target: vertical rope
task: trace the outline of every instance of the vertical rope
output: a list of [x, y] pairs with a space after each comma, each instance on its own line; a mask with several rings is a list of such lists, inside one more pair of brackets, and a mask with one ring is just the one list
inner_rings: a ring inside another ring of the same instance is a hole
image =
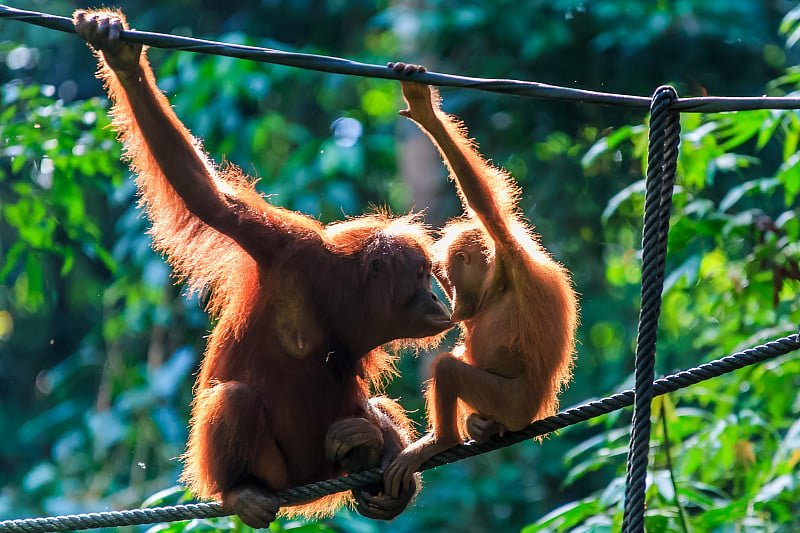
[[645, 491], [650, 435], [650, 407], [653, 391], [655, 352], [664, 278], [669, 222], [677, 161], [680, 130], [679, 112], [670, 110], [670, 105], [677, 100], [677, 94], [672, 87], [662, 86], [657, 89], [652, 99], [650, 124], [643, 237], [642, 292], [635, 361], [635, 391], [631, 438], [628, 456], [624, 513], [622, 533], [644, 532]]

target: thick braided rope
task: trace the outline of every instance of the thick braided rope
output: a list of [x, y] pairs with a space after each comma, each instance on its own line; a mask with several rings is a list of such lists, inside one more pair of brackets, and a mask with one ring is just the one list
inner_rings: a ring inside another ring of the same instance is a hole
[[18, 520], [11, 520], [0, 522], [0, 531], [5, 532], [33, 533], [40, 532], [80, 530], [99, 528], [158, 523], [197, 518], [212, 518], [231, 514], [223, 510], [219, 504], [211, 503], [198, 503], [176, 506], [118, 511]]
[[[202, 503], [173, 506], [55, 517], [0, 521], [0, 533], [36, 533], [148, 524], [170, 521], [229, 516], [229, 512], [216, 503]], [[475, 456], [537, 437], [633, 405], [635, 395], [633, 390], [627, 390], [599, 400], [593, 401], [568, 409], [550, 417], [537, 421], [520, 431], [508, 432], [485, 443], [469, 443], [456, 446], [434, 457], [422, 465], [421, 470], [425, 470]], [[800, 348], [800, 336], [795, 334], [662, 378], [653, 383], [653, 395], [663, 395], [747, 366], [775, 358]], [[378, 483], [383, 479], [381, 469], [372, 469], [360, 473], [310, 484], [279, 492], [278, 496], [284, 504], [296, 504], [322, 497], [326, 495]]]
[[[129, 30], [123, 33], [122, 40], [144, 44], [153, 47], [224, 56], [332, 73], [387, 79], [409, 79], [409, 75], [397, 73], [381, 65], [367, 64], [335, 57], [291, 52], [141, 31]], [[432, 85], [458, 87], [535, 98], [544, 98], [647, 109], [651, 104], [651, 98], [563, 87], [535, 82], [510, 79], [491, 79], [443, 74], [430, 72], [413, 74], [412, 80]], [[800, 97], [697, 97], [679, 99], [671, 109], [687, 112], [711, 112], [765, 109], [800, 109]], [[74, 34], [73, 22], [69, 18], [31, 11], [22, 10], [0, 5], [0, 19], [13, 20]]]
[[670, 109], [670, 104], [678, 98], [673, 87], [663, 86], [656, 90], [651, 111], [643, 236], [642, 290], [635, 368], [635, 401], [627, 469], [624, 518], [622, 528], [623, 533], [643, 532], [645, 488], [650, 436], [650, 408], [654, 375], [656, 342], [664, 277], [668, 233], [679, 138], [679, 113]]

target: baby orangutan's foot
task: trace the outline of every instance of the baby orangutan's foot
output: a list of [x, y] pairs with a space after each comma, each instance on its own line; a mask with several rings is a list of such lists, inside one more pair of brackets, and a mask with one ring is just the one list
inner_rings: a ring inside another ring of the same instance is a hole
[[485, 442], [491, 439], [494, 435], [498, 435], [502, 437], [506, 429], [502, 424], [491, 418], [485, 418], [472, 412], [467, 419], [467, 431], [470, 437], [477, 442]]

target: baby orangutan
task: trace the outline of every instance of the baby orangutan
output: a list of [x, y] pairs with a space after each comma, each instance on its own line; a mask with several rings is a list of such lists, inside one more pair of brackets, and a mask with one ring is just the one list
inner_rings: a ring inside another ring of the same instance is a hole
[[[460, 122], [441, 111], [438, 94], [426, 85], [404, 80], [402, 89], [408, 108], [399, 114], [415, 121], [436, 144], [455, 181], [466, 215], [447, 224], [434, 250], [437, 275], [453, 304], [452, 322], [461, 322], [462, 337], [454, 352], [440, 355], [433, 363], [426, 394], [431, 431], [403, 451], [385, 471], [385, 488], [388, 495], [397, 495], [413, 484], [414, 474], [424, 461], [459, 442], [467, 434], [480, 442], [506, 430], [519, 430], [534, 420], [556, 413], [558, 392], [570, 378], [576, 326], [578, 321], [577, 300], [568, 271], [545, 251], [530, 227], [522, 219], [516, 202], [520, 193], [507, 174], [487, 163], [478, 152]], [[389, 63], [389, 68], [406, 73], [425, 72], [422, 66]]]

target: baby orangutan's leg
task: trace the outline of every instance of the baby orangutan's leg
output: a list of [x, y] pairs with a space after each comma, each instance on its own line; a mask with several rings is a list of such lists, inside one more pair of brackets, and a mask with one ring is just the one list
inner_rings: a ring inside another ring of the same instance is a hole
[[430, 389], [433, 393], [429, 407], [434, 430], [405, 449], [386, 469], [384, 480], [387, 494], [393, 495], [398, 493], [413, 480], [413, 475], [425, 461], [459, 442], [457, 411], [457, 399], [461, 400], [482, 417], [494, 421], [503, 428], [518, 429], [530, 422], [532, 406], [526, 405], [526, 391], [522, 378], [506, 378], [474, 367], [448, 354], [444, 354], [434, 362]]

